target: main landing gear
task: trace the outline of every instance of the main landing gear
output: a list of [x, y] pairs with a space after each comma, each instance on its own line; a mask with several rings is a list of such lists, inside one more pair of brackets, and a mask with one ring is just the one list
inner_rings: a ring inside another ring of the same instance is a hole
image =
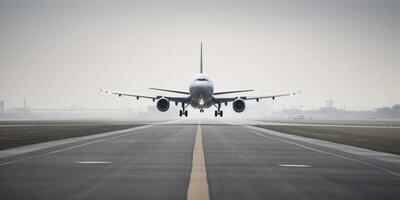
[[186, 107], [184, 103], [182, 103], [182, 110], [179, 111], [179, 116], [182, 117], [184, 115], [186, 118], [188, 115], [188, 111], [186, 109], [187, 105]]
[[186, 118], [188, 115], [188, 111], [187, 110], [183, 111], [181, 110], [179, 111], [179, 115], [181, 118], [183, 114]]
[[223, 111], [221, 109], [221, 105], [219, 102], [217, 107], [216, 105], [217, 109], [215, 112], [215, 116], [216, 118], [219, 114], [220, 117], [223, 117]]
[[222, 110], [218, 111], [216, 109], [215, 113], [215, 117], [217, 117], [219, 114], [221, 118], [222, 116], [223, 118], [223, 111]]

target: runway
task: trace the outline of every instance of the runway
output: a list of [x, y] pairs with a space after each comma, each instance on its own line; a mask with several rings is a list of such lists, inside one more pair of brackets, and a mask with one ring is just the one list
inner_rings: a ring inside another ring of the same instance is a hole
[[1, 199], [196, 199], [188, 194], [189, 186], [194, 184], [198, 187], [207, 187], [209, 195], [203, 195], [200, 199], [397, 199], [400, 195], [400, 164], [373, 159], [311, 144], [248, 128], [244, 126], [227, 124], [223, 122], [189, 120], [166, 124], [158, 124], [123, 132], [73, 142], [18, 155], [0, 158], [0, 189]]

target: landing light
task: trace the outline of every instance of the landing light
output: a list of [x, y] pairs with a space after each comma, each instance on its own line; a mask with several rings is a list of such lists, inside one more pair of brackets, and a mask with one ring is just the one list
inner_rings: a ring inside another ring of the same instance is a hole
[[199, 103], [202, 107], [204, 105], [204, 101], [205, 100], [201, 99], [200, 98]]

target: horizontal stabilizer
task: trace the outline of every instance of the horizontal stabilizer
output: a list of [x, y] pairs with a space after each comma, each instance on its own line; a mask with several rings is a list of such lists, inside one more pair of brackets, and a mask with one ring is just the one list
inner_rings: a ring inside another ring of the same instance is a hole
[[154, 88], [150, 88], [148, 89], [162, 91], [176, 93], [189, 95], [189, 92], [182, 91], [172, 90], [166, 89]]

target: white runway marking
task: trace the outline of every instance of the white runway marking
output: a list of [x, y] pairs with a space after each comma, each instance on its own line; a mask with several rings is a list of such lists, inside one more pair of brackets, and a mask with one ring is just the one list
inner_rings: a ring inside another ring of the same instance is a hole
[[206, 170], [204, 153], [203, 148], [201, 125], [199, 124], [197, 128], [197, 131], [195, 136], [195, 140], [193, 152], [193, 157], [191, 174], [187, 193], [187, 200], [209, 200], [209, 191], [207, 179], [207, 174]]
[[[67, 143], [71, 143], [91, 138], [101, 138], [103, 139], [96, 140], [89, 142], [69, 147], [49, 152], [37, 155], [25, 157], [19, 159], [13, 160], [6, 162], [0, 163], [0, 167], [35, 158], [51, 155], [57, 153], [74, 149], [89, 145], [107, 140], [108, 140], [131, 134], [139, 134], [135, 131], [146, 129], [157, 125], [170, 124], [175, 123], [180, 120], [176, 120], [172, 121], [162, 122], [148, 125], [142, 126], [121, 130], [87, 136], [80, 137], [46, 142], [47, 143], [53, 143], [53, 145], [48, 145], [45, 147], [37, 147], [32, 150], [19, 150], [26, 147], [18, 147], [14, 149], [0, 150], [0, 158], [9, 156], [13, 156], [21, 154], [39, 150], [48, 148], [58, 146], [65, 143], [58, 144], [61, 141], [67, 140], [71, 142], [65, 142]], [[40, 143], [38, 144], [33, 144], [36, 146], [40, 146], [45, 143]], [[8, 153], [11, 151], [15, 151], [17, 148], [19, 152]], [[1, 153], [6, 152], [7, 156], [2, 156]], [[115, 136], [108, 137], [113, 134]], [[146, 132], [140, 132], [143, 133], [148, 133]]]
[[[132, 128], [118, 131], [114, 131], [102, 134], [105, 134], [115, 133], [119, 135], [111, 136], [105, 136], [104, 138], [81, 144], [61, 149], [41, 154], [22, 158], [19, 159], [6, 162], [0, 163], [0, 167], [22, 161], [34, 158], [38, 158], [44, 156], [51, 155], [57, 153], [74, 149], [89, 145], [107, 140], [108, 140], [120, 137], [131, 134], [138, 134], [136, 131], [148, 128], [156, 125], [158, 124], [153, 124], [155, 125], [149, 125]], [[87, 136], [81, 138], [96, 137], [101, 134], [97, 134], [99, 135]], [[53, 142], [58, 142], [56, 141], [50, 141]], [[71, 139], [66, 139], [69, 140]]]
[[293, 167], [302, 168], [306, 168], [311, 167], [311, 165], [307, 165], [293, 164], [279, 164], [280, 167]]
[[[277, 141], [279, 141], [294, 145], [306, 149], [324, 154], [333, 156], [339, 158], [355, 162], [369, 167], [374, 168], [380, 171], [396, 176], [400, 177], [400, 173], [396, 171], [370, 163], [362, 161], [362, 160], [355, 159], [342, 155], [326, 151], [318, 149], [304, 145], [296, 143], [297, 142], [292, 142], [288, 140], [276, 138], [269, 136], [267, 136], [261, 133], [256, 131], [250, 130], [249, 132], [253, 133], [262, 137], [263, 137]], [[249, 129], [251, 129], [252, 128], [247, 128]], [[246, 128], [247, 127], [243, 126], [244, 127]]]
[[58, 123], [56, 124], [4, 124], [0, 125], [0, 127], [50, 127], [67, 126], [90, 126], [107, 125], [131, 125], [133, 124], [125, 123]]
[[389, 162], [399, 164], [400, 162], [400, 156], [395, 154], [380, 152], [368, 149], [336, 143], [318, 139], [312, 138], [303, 137], [296, 135], [292, 135], [284, 133], [261, 128], [253, 126], [244, 126], [247, 128], [257, 131], [267, 133], [267, 134], [277, 136], [282, 138], [286, 138], [307, 143], [310, 144], [320, 146], [322, 147], [340, 151], [350, 154], [380, 160], [385, 162]]
[[350, 128], [382, 128], [384, 129], [389, 128], [400, 129], [400, 125], [389, 125], [391, 124], [383, 125], [378, 125], [362, 124], [356, 125], [358, 124], [332, 124], [304, 123], [306, 122], [300, 123], [280, 122], [272, 122], [256, 120], [237, 120], [232, 122], [231, 123], [231, 124], [244, 125], [244, 124], [253, 125], [275, 125], [296, 126], [303, 126], [324, 127], [329, 127]]
[[76, 163], [83, 164], [109, 164], [113, 162], [105, 161], [79, 161]]

